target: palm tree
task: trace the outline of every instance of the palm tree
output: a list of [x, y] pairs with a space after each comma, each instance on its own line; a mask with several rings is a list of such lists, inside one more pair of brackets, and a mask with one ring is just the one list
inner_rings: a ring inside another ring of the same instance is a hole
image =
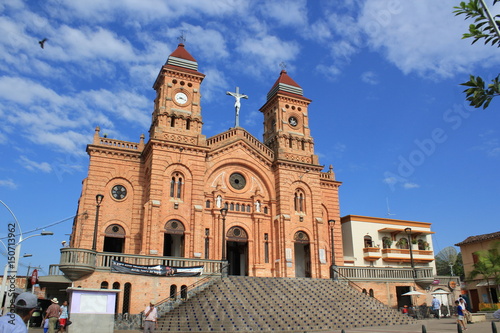
[[484, 250], [475, 252], [478, 256], [478, 261], [473, 265], [474, 269], [470, 273], [470, 279], [473, 279], [479, 275], [482, 275], [484, 279], [486, 279], [488, 288], [489, 298], [490, 303], [492, 303], [493, 299], [490, 286], [490, 277], [499, 292], [500, 290], [500, 241], [494, 242], [489, 250]]

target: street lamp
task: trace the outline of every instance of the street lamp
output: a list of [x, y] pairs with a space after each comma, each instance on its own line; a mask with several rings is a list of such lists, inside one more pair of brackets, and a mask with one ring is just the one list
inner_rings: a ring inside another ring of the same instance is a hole
[[410, 252], [410, 259], [412, 271], [412, 275], [415, 282], [416, 279], [416, 273], [414, 265], [413, 254], [411, 243], [411, 235], [412, 229], [409, 227], [408, 227], [404, 229], [404, 230], [407, 235], [408, 244]]
[[94, 231], [93, 237], [92, 250], [95, 251], [96, 251], [97, 234], [98, 226], [99, 213], [100, 205], [102, 202], [104, 197], [105, 196], [101, 194], [97, 194], [96, 197], [96, 213]]
[[223, 207], [225, 208], [220, 209], [220, 211], [222, 218], [222, 248], [221, 261], [226, 261], [226, 250], [225, 231], [225, 222], [228, 211], [227, 207]]
[[328, 222], [330, 227], [331, 235], [331, 265], [330, 270], [331, 268], [330, 274], [332, 279], [336, 280], [337, 279], [336, 270], [335, 260], [334, 247], [334, 228], [336, 221], [332, 219], [331, 218]]

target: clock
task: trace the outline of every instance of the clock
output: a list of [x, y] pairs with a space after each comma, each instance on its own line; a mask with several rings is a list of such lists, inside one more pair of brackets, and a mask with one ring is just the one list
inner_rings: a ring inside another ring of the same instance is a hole
[[175, 94], [174, 98], [175, 102], [181, 105], [183, 105], [187, 103], [188, 102], [188, 98], [186, 94], [182, 92], [179, 92]]
[[244, 188], [246, 184], [246, 180], [243, 175], [242, 175], [239, 173], [234, 173], [230, 175], [229, 180], [230, 183], [233, 188], [237, 190], [240, 190]]
[[297, 126], [298, 122], [297, 118], [296, 118], [293, 116], [291, 116], [288, 121], [290, 125], [294, 127]]
[[122, 185], [115, 185], [112, 189], [112, 195], [114, 199], [118, 200], [122, 200], [126, 197], [127, 193], [127, 192], [126, 188]]

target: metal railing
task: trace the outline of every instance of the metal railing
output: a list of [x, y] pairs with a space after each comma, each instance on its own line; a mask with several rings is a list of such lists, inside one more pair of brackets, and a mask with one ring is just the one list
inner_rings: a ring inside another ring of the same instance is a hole
[[[378, 280], [413, 280], [412, 268], [398, 268], [376, 267], [367, 267], [343, 266], [337, 268], [339, 273], [343, 276], [352, 280], [365, 280], [369, 279]], [[433, 279], [433, 271], [432, 266], [428, 268], [415, 268], [417, 279]]]
[[72, 248], [63, 248], [61, 251], [60, 265], [69, 266], [67, 265], [93, 268], [99, 270], [110, 270], [113, 261], [119, 261], [137, 265], [163, 265], [171, 267], [181, 267], [204, 266], [204, 273], [209, 274], [221, 271], [221, 261], [217, 260], [199, 259], [195, 259], [175, 257], [153, 256], [103, 252], [96, 252], [92, 250]]

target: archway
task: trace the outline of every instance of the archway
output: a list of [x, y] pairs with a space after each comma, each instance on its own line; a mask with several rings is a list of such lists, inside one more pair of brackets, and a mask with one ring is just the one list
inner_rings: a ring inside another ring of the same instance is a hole
[[122, 253], [124, 252], [125, 234], [125, 230], [120, 225], [114, 224], [107, 227], [105, 231], [105, 234], [103, 250], [105, 252], [109, 252]]
[[164, 243], [163, 250], [163, 256], [184, 257], [184, 233], [185, 229], [183, 224], [177, 220], [169, 220], [165, 225]]
[[306, 233], [302, 231], [298, 231], [294, 236], [295, 272], [295, 277], [312, 277], [311, 258], [309, 237]]
[[229, 267], [228, 274], [231, 275], [248, 276], [248, 237], [246, 231], [240, 227], [233, 227], [229, 229], [226, 236], [227, 240], [227, 256]]

